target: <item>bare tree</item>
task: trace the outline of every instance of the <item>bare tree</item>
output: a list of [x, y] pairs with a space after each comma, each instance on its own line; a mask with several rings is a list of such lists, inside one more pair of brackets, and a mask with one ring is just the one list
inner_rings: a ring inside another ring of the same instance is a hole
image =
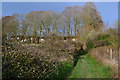
[[7, 40], [10, 39], [11, 36], [16, 35], [17, 32], [15, 31], [17, 31], [18, 21], [15, 17], [11, 16], [5, 16], [7, 17], [3, 17], [2, 20], [2, 31], [3, 41], [7, 39]]
[[103, 23], [99, 12], [97, 10], [95, 5], [93, 5], [95, 4], [91, 2], [87, 2], [83, 7], [82, 14], [82, 18], [84, 25], [83, 23], [84, 27], [89, 27], [89, 29], [92, 28], [96, 30], [101, 30], [102, 26], [103, 28]]
[[72, 16], [74, 28], [74, 34], [76, 37], [78, 30], [79, 32], [79, 30], [81, 26], [81, 16], [82, 8], [80, 7], [74, 6], [76, 7], [72, 7], [73, 9], [72, 8], [73, 12]]
[[51, 17], [51, 25], [52, 31], [51, 29], [52, 36], [53, 34], [57, 36], [59, 35], [59, 29], [60, 21], [59, 23], [60, 17], [60, 15], [54, 12], [52, 12]]
[[71, 24], [72, 12], [72, 8], [70, 7], [66, 7], [64, 11], [63, 10], [63, 14], [65, 18], [65, 22], [67, 26], [67, 36], [70, 36], [71, 34]]
[[[46, 38], [52, 35], [61, 36], [77, 36], [78, 33], [83, 34], [85, 32], [93, 30], [100, 31], [103, 27], [103, 22], [101, 18], [100, 14], [97, 10], [95, 4], [91, 2], [89, 2], [84, 5], [85, 6], [80, 7], [76, 6], [72, 7], [66, 7], [64, 11], [60, 13], [56, 13], [52, 11], [33, 11], [26, 15], [26, 16], [22, 14], [15, 14], [13, 15], [16, 20], [15, 19], [16, 23], [16, 30], [17, 34], [21, 34], [25, 36], [28, 35], [30, 35], [36, 37], [46, 37]], [[5, 19], [3, 24], [4, 27], [8, 25], [10, 23], [7, 23], [10, 22], [11, 23], [13, 19], [7, 19], [9, 18]], [[15, 24], [11, 24], [8, 26], [12, 25], [12, 28]], [[8, 21], [9, 22], [5, 22], [6, 21]], [[81, 32], [82, 30], [83, 32], [83, 33]], [[5, 35], [7, 35], [6, 33]]]

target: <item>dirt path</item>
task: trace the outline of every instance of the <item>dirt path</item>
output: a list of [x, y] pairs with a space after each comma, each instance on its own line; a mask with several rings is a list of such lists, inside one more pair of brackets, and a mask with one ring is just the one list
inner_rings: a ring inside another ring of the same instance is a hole
[[110, 78], [111, 76], [111, 72], [112, 74], [111, 69], [109, 66], [106, 66], [100, 63], [93, 58], [87, 55], [84, 55], [80, 57], [76, 66], [73, 70], [72, 74], [68, 77], [71, 78]]

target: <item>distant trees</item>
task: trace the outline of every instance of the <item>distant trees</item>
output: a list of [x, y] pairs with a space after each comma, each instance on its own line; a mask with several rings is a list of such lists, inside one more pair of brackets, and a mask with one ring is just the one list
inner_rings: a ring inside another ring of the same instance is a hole
[[60, 33], [59, 29], [59, 25], [60, 25], [59, 21], [60, 15], [54, 12], [52, 12], [51, 15], [50, 19], [51, 21], [50, 20], [51, 24], [51, 34], [54, 35], [59, 35], [59, 31]]
[[18, 25], [17, 34], [20, 35], [20, 34], [25, 35], [27, 34], [27, 28], [28, 24], [24, 14], [13, 14], [13, 18], [14, 16], [18, 21]]
[[[25, 15], [21, 14], [14, 14], [13, 16], [9, 16], [3, 17], [3, 34], [4, 36], [16, 35], [29, 35], [43, 37], [47, 37], [55, 35], [58, 36], [76, 36], [80, 33], [88, 28], [88, 30], [94, 29], [98, 31], [99, 30], [102, 28], [103, 24], [100, 14], [97, 10], [95, 4], [91, 2], [89, 2], [84, 5], [85, 6], [80, 7], [76, 6], [72, 7], [66, 7], [64, 11], [60, 13], [58, 13], [51, 11], [33, 11], [28, 14]], [[84, 28], [86, 29], [81, 29]]]
[[29, 28], [32, 35], [37, 36], [37, 16], [35, 16], [32, 12], [26, 15], [28, 16], [26, 17], [27, 19]]
[[64, 17], [65, 15], [65, 20], [64, 20], [66, 23], [68, 36], [74, 35], [72, 34], [73, 32], [75, 36], [76, 36], [80, 26], [81, 26], [81, 17], [82, 19], [81, 15], [82, 9], [81, 7], [74, 6], [76, 7], [67, 7], [63, 12]]
[[63, 10], [63, 14], [65, 18], [65, 20], [64, 20], [66, 24], [67, 31], [67, 35], [70, 36], [71, 34], [71, 23], [72, 11], [71, 7], [67, 7], [65, 10], [64, 12]]
[[90, 29], [100, 30], [103, 26], [103, 22], [101, 18], [100, 14], [97, 10], [95, 5], [93, 4], [95, 3], [90, 2], [86, 3], [83, 7], [82, 16], [83, 26], [88, 27], [90, 28], [88, 29], [92, 28]]
[[82, 8], [80, 7], [73, 7], [73, 12], [74, 12], [72, 16], [73, 18], [73, 22], [74, 30], [73, 30], [75, 37], [78, 33], [81, 26], [82, 28], [82, 15], [81, 17], [82, 13], [81, 15], [82, 11]]
[[103, 26], [103, 22], [101, 18], [100, 14], [97, 10], [95, 5], [93, 5], [95, 4], [91, 2], [87, 2], [82, 8], [82, 10], [80, 14], [81, 14], [79, 21], [80, 19], [80, 26], [81, 26], [79, 30], [79, 33], [77, 35], [78, 41], [83, 44], [87, 43], [89, 40], [93, 40], [96, 35], [100, 32], [102, 31]]
[[2, 19], [2, 37], [3, 41], [7, 40], [13, 35], [17, 35], [17, 31], [18, 21], [15, 17], [11, 16], [7, 16], [3, 18]]

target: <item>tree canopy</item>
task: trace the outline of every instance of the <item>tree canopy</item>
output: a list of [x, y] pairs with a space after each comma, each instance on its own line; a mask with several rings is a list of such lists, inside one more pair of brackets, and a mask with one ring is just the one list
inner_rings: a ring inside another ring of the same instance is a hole
[[[6, 16], [2, 18], [3, 22], [3, 35], [9, 36], [14, 35], [20, 34], [25, 35], [31, 35], [43, 37], [44, 36], [46, 36], [44, 37], [53, 35], [60, 36], [75, 36], [80, 33], [77, 33], [88, 28], [88, 30], [92, 30], [93, 29], [99, 31], [103, 26], [103, 22], [100, 15], [100, 12], [98, 12], [95, 5], [91, 2], [87, 2], [84, 6], [78, 7], [80, 6], [66, 7], [65, 10], [60, 13], [57, 13], [53, 11], [32, 11], [29, 13], [25, 15], [21, 14], [13, 14], [13, 16]], [[85, 29], [81, 29], [84, 28], [86, 28]]]

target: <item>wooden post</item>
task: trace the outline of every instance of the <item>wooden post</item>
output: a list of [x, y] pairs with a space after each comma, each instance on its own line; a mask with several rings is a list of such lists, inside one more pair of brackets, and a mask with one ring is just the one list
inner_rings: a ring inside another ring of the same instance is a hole
[[29, 38], [29, 43], [31, 43], [31, 37], [29, 35], [28, 40]]
[[39, 41], [40, 37], [37, 37], [37, 44], [39, 44]]
[[110, 59], [112, 59], [112, 49], [110, 47]]
[[109, 49], [107, 49], [107, 53], [109, 53]]

